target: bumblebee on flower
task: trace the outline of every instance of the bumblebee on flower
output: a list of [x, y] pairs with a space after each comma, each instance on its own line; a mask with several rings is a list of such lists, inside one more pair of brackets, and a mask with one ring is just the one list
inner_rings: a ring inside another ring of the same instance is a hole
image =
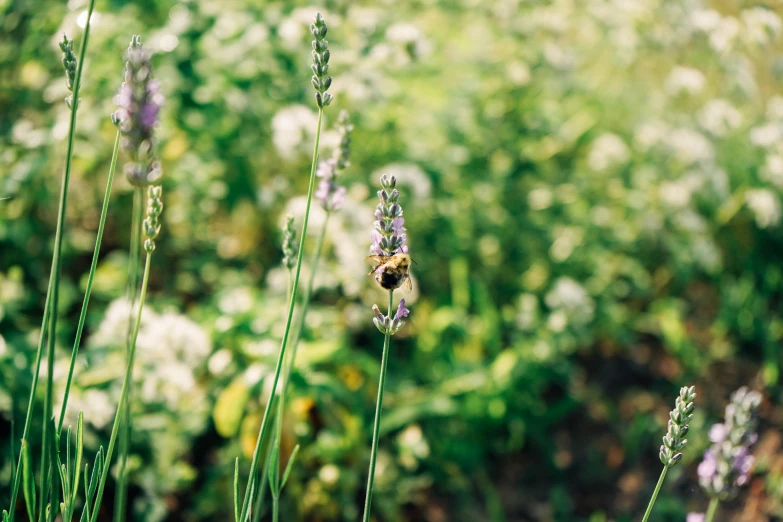
[[380, 202], [376, 208], [375, 215], [374, 229], [371, 235], [372, 243], [370, 249], [371, 255], [366, 259], [375, 265], [368, 275], [374, 275], [375, 280], [382, 288], [392, 291], [402, 286], [407, 294], [412, 288], [410, 273], [411, 258], [408, 252], [406, 230], [404, 226], [403, 210], [399, 203], [400, 192], [396, 189], [396, 177], [383, 175], [381, 179], [382, 190], [378, 192]]

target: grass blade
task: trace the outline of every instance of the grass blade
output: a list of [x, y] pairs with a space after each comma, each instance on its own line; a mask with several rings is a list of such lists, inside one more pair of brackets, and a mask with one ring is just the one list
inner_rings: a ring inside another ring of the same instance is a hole
[[22, 441], [21, 455], [22, 459], [22, 486], [25, 503], [30, 521], [35, 520], [36, 492], [33, 474], [31, 470], [31, 466], [29, 452], [29, 448], [26, 441]]

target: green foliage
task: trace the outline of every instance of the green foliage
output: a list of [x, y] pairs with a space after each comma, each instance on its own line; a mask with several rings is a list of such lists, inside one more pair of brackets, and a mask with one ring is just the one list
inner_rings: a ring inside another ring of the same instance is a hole
[[[324, 117], [327, 130], [343, 108], [352, 114], [351, 166], [340, 177], [348, 192], [342, 209], [329, 218], [324, 252], [289, 388], [280, 460], [301, 445], [281, 501], [282, 520], [357, 521], [367, 467], [380, 349], [369, 306], [385, 297], [365, 275], [375, 182], [381, 173], [394, 174], [405, 201], [414, 279], [411, 320], [392, 345], [373, 506], [378, 520], [480, 520], [502, 509], [507, 520], [639, 520], [660, 468], [656, 455], [672, 393], [691, 381], [701, 393], [681, 465], [671, 469], [652, 518], [683, 520], [688, 506], [703, 509], [705, 499], [682, 485], [692, 480], [710, 419], [718, 417], [730, 390], [751, 382], [765, 388], [776, 408], [780, 397], [783, 272], [780, 267], [783, 176], [780, 9], [736, 2], [638, 1], [423, 2], [388, 4], [337, 1], [327, 4], [332, 102]], [[54, 399], [61, 395], [89, 269], [116, 129], [110, 120], [130, 35], [139, 32], [150, 50], [165, 102], [158, 131], [167, 203], [149, 282], [155, 303], [141, 318], [133, 397], [134, 431], [129, 462], [132, 519], [159, 521], [173, 515], [187, 521], [231, 519], [234, 456], [246, 467], [267, 402], [286, 309], [287, 272], [280, 264], [280, 224], [288, 211], [301, 223], [316, 117], [309, 58], [311, 5], [267, 2], [151, 0], [140, 2], [99, 2], [84, 74], [63, 246]], [[49, 272], [69, 114], [59, 45], [65, 32], [79, 45], [84, 2], [0, 2], [0, 234], [0, 434], [24, 418]], [[64, 425], [76, 425], [75, 413], [84, 409], [83, 446], [88, 456], [108, 439], [122, 378], [128, 311], [124, 293], [133, 191], [125, 179], [117, 180]], [[781, 515], [780, 473], [774, 471], [766, 488], [773, 501], [759, 520]], [[40, 455], [41, 414], [36, 414], [22, 455]], [[104, 468], [100, 451], [82, 489], [93, 499]], [[33, 471], [26, 470], [22, 493], [33, 518]], [[332, 150], [340, 138], [325, 131], [321, 148]], [[323, 214], [314, 209], [309, 230], [319, 230]], [[88, 501], [82, 519], [98, 520]], [[14, 472], [3, 464], [0, 484]]]

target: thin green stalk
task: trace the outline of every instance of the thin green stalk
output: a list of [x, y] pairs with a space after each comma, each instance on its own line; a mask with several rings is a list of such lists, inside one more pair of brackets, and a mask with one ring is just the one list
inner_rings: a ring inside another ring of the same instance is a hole
[[136, 349], [136, 343], [138, 335], [142, 312], [145, 301], [150, 269], [151, 259], [151, 253], [147, 253], [146, 258], [137, 314], [134, 327], [131, 346], [117, 410], [113, 424], [108, 447], [105, 458], [103, 459], [104, 463], [92, 512], [93, 516], [89, 522], [93, 522], [97, 519], [106, 481], [111, 467], [111, 459], [114, 449], [119, 431], [120, 423], [129, 391], [129, 384], [132, 379], [133, 362]]
[[[285, 399], [290, 378], [295, 362], [299, 342], [304, 326], [309, 303], [313, 290], [316, 271], [323, 247], [329, 215], [327, 211], [317, 242], [317, 247], [311, 265], [310, 275], [303, 299], [299, 320], [294, 335], [291, 353], [284, 372], [279, 397], [279, 404], [277, 411], [276, 433], [272, 443], [268, 449], [267, 456], [276, 448], [279, 456], [282, 442], [282, 428], [283, 424]], [[274, 521], [279, 508], [279, 495], [273, 495], [273, 515]], [[279, 479], [277, 489], [280, 490]]]
[[[388, 361], [388, 356], [390, 344], [391, 331], [388, 327], [385, 335], [381, 367], [377, 400], [373, 433], [373, 438], [369, 469], [364, 511], [363, 522], [369, 522], [370, 518], [370, 514], [371, 500], [374, 482], [381, 415]], [[393, 307], [393, 290], [389, 290], [389, 306], [388, 317], [392, 317]]]
[[647, 509], [643, 518], [642, 522], [647, 522], [657, 498], [663, 483], [668, 470], [668, 466], [664, 466], [654, 491], [649, 503]]
[[[130, 305], [129, 309], [128, 328], [126, 338], [126, 358], [129, 357], [134, 326], [133, 315], [138, 290], [139, 254], [141, 242], [141, 229], [144, 211], [144, 189], [139, 187], [134, 190], [134, 195], [131, 225], [131, 240], [129, 250], [128, 294]], [[114, 522], [121, 522], [125, 517], [128, 479], [127, 472], [127, 461], [129, 452], [132, 429], [131, 407], [133, 386], [130, 382], [128, 392], [128, 397], [125, 404], [125, 410], [122, 417], [122, 421], [118, 459], [119, 467], [117, 485], [115, 491], [114, 516]]]
[[299, 343], [304, 327], [311, 296], [313, 292], [315, 276], [323, 248], [328, 221], [330, 214], [327, 211], [317, 243], [317, 247], [312, 259], [310, 275], [303, 299], [301, 312], [299, 318], [299, 322], [294, 334], [290, 360], [285, 372], [282, 387], [281, 397], [284, 399], [291, 374], [294, 366]]
[[[313, 191], [320, 139], [323, 108], [319, 108], [317, 127], [307, 200], [297, 259], [297, 264], [286, 323], [272, 385], [273, 394], [277, 387], [280, 376], [292, 320], [301, 269], [303, 255]], [[247, 515], [251, 500], [251, 487], [253, 482], [252, 478], [257, 472], [260, 450], [267, 431], [272, 407], [274, 401], [270, 399], [266, 406], [252, 458], [251, 466], [240, 518], [244, 522]]]
[[705, 515], [705, 522], [712, 522], [716, 514], [719, 504], [719, 498], [712, 498], [708, 506], [707, 511]]
[[[53, 413], [53, 387], [56, 329], [63, 235], [65, 217], [67, 206], [67, 200], [75, 138], [76, 115], [79, 103], [79, 95], [81, 84], [81, 79], [86, 51], [89, 38], [90, 20], [94, 7], [95, 0], [91, 0], [89, 5], [87, 21], [85, 27], [84, 39], [81, 49], [73, 86], [65, 169], [61, 186], [52, 265], [50, 275], [50, 284], [47, 298], [50, 302], [48, 333], [47, 389], [45, 397], [43, 416], [43, 436], [41, 470], [41, 480], [42, 484], [39, 507], [39, 520], [43, 520], [45, 508], [49, 490], [48, 477], [50, 451], [52, 434], [50, 430], [50, 423]], [[11, 522], [13, 519], [14, 507], [12, 504], [10, 512]]]
[[78, 353], [90, 297], [94, 280], [109, 204], [118, 155], [120, 140], [120, 130], [116, 134], [110, 167], [96, 239], [93, 256], [88, 276], [87, 284], [74, 342], [62, 405], [60, 413], [57, 431], [61, 433], [65, 416], [76, 360]]
[[[26, 418], [22, 436], [22, 444], [24, 445], [28, 439], [32, 416], [34, 402], [40, 371], [40, 364], [42, 356], [46, 330], [46, 326], [48, 322], [49, 308], [51, 301], [51, 291], [54, 280], [50, 278], [45, 305], [38, 345], [33, 380], [28, 403]], [[23, 452], [20, 451], [14, 476], [9, 513], [10, 521], [12, 522], [15, 512], [15, 508], [21, 481], [23, 458]]]

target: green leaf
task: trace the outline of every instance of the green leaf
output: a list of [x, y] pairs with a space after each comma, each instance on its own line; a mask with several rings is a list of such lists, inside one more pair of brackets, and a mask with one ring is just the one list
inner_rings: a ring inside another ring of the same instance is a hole
[[29, 453], [29, 448], [26, 441], [23, 439], [21, 448], [22, 454], [22, 473], [23, 493], [28, 514], [30, 520], [34, 522], [35, 518], [36, 493], [33, 474], [31, 470], [31, 465]]
[[283, 475], [280, 487], [280, 489], [284, 488], [293, 466], [293, 464], [298, 454], [300, 447], [301, 446], [297, 444], [292, 452]]
[[[80, 411], [78, 420], [76, 436], [76, 456], [75, 465], [73, 471], [73, 477], [72, 498], [75, 498], [78, 493], [81, 473], [80, 473], [83, 456], [83, 411]], [[73, 509], [71, 509], [69, 520], [73, 513]]]
[[249, 390], [244, 377], [240, 375], [233, 382], [229, 384], [217, 398], [213, 411], [213, 418], [216, 430], [222, 437], [229, 438], [237, 434], [249, 397]]
[[234, 510], [235, 522], [239, 522], [240, 513], [239, 512], [239, 460], [238, 456], [235, 460], [235, 466], [233, 486]]
[[279, 448], [275, 445], [270, 454], [270, 458], [268, 470], [268, 478], [270, 490], [273, 497], [278, 498], [280, 490], [279, 481]]

